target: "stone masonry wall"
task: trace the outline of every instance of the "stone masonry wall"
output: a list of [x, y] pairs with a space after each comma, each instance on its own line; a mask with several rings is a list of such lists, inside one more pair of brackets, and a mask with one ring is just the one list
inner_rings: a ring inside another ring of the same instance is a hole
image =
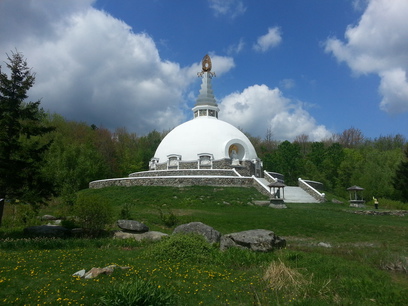
[[126, 187], [135, 186], [167, 186], [178, 187], [199, 185], [200, 186], [234, 187], [254, 187], [261, 193], [270, 197], [270, 193], [264, 188], [252, 177], [224, 176], [215, 177], [211, 176], [206, 177], [200, 176], [179, 176], [175, 177], [169, 176], [162, 176], [160, 177], [134, 177], [114, 179], [109, 179], [90, 182], [89, 188], [96, 189], [114, 186], [122, 186]]
[[[240, 162], [242, 163], [238, 166], [232, 166], [231, 159], [224, 159], [220, 160], [212, 161], [212, 169], [222, 169], [227, 170], [235, 168], [241, 176], [251, 176], [255, 174], [255, 165], [250, 161], [245, 160]], [[167, 162], [163, 163], [156, 164], [156, 170], [151, 171], [166, 170], [176, 170], [198, 169], [198, 161], [179, 161], [178, 169], [176, 167], [168, 169], [167, 166]], [[200, 166], [200, 170], [207, 169], [211, 170], [211, 166]]]
[[90, 182], [89, 187], [95, 189], [103, 188], [113, 186], [123, 186], [127, 187], [134, 186], [175, 186], [173, 187], [192, 186], [196, 185], [203, 186], [237, 187], [249, 187], [254, 186], [254, 180], [250, 177], [230, 177], [226, 176], [222, 177], [213, 177], [183, 176], [173, 177], [169, 176], [167, 177], [137, 177], [101, 180]]
[[130, 174], [129, 177], [147, 177], [170, 176], [186, 176], [190, 175], [201, 176], [237, 176], [235, 172], [231, 169], [232, 170], [224, 169], [189, 169], [187, 170], [157, 170], [137, 172]]

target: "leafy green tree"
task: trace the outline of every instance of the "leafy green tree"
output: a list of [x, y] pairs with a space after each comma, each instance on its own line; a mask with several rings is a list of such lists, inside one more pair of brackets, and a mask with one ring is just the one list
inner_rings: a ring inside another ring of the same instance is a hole
[[347, 196], [347, 188], [353, 185], [361, 185], [361, 177], [364, 158], [360, 151], [355, 149], [345, 148], [343, 150], [344, 154], [344, 158], [338, 167], [337, 171], [336, 184], [336, 189], [335, 187], [336, 194], [345, 197]]
[[273, 171], [281, 173], [285, 176], [285, 183], [288, 185], [296, 185], [300, 174], [303, 172], [303, 161], [301, 157], [301, 150], [300, 146], [296, 143], [293, 144], [288, 141], [283, 141], [278, 147], [278, 148], [271, 157], [272, 158], [273, 168], [272, 166]]
[[361, 168], [361, 176], [359, 182], [360, 186], [365, 188], [364, 194], [367, 199], [373, 196], [377, 198], [393, 198], [395, 195], [395, 190], [392, 184], [392, 180], [402, 156], [402, 153], [400, 149], [382, 151], [375, 149], [370, 150], [366, 150], [364, 163]]
[[139, 145], [139, 137], [134, 133], [130, 133], [124, 128], [119, 128], [115, 131], [114, 135], [116, 154], [118, 164], [119, 176], [125, 176], [131, 173], [141, 171], [143, 170], [143, 163], [140, 159], [138, 155]]
[[139, 138], [138, 154], [138, 159], [141, 161], [142, 165], [142, 170], [148, 170], [148, 167], [150, 159], [154, 156], [156, 150], [163, 138], [162, 134], [158, 132], [155, 130], [152, 131], [145, 136], [143, 136]]
[[40, 107], [40, 101], [32, 102], [24, 102], [28, 97], [27, 92], [34, 84], [35, 78], [22, 54], [12, 52], [11, 56], [7, 56], [6, 66], [10, 72], [10, 76], [0, 70], [0, 189], [0, 225], [2, 219], [5, 199], [18, 199], [34, 204], [41, 203], [51, 192], [51, 185], [47, 183], [41, 171], [41, 165], [44, 155], [51, 142], [42, 137], [54, 129], [45, 125], [45, 114]]
[[338, 175], [338, 170], [341, 164], [344, 159], [344, 152], [342, 146], [338, 143], [334, 143], [326, 148], [322, 163], [321, 165], [324, 170], [325, 176], [329, 185], [327, 186], [329, 190], [334, 188]]
[[393, 178], [393, 185], [399, 194], [399, 198], [404, 202], [408, 202], [408, 145], [406, 145], [404, 152], [404, 158], [400, 163], [397, 168], [395, 172], [395, 176]]
[[[44, 173], [54, 182], [54, 188], [58, 196], [62, 197], [66, 204], [73, 204], [75, 197], [75, 193], [81, 189], [87, 188], [90, 181], [112, 177], [111, 166], [103, 154], [106, 148], [108, 151], [112, 149], [102, 147], [102, 139], [109, 141], [103, 133], [101, 134], [98, 129], [92, 127], [84, 123], [72, 121], [68, 121], [57, 115], [53, 115], [50, 119], [52, 123], [56, 128], [54, 135], [54, 141], [47, 153], [46, 158], [46, 162], [43, 169]], [[102, 134], [103, 138], [99, 139]]]

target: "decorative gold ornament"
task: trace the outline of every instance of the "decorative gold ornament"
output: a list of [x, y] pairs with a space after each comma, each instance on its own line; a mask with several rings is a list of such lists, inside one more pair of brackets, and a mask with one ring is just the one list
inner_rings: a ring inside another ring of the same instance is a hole
[[208, 72], [211, 71], [212, 65], [211, 59], [209, 55], [207, 54], [203, 57], [202, 62], [202, 69], [204, 72]]
[[202, 71], [196, 74], [200, 77], [201, 77], [207, 72], [210, 77], [216, 76], [214, 72], [211, 72], [212, 66], [212, 64], [210, 56], [207, 54], [203, 57], [202, 62]]

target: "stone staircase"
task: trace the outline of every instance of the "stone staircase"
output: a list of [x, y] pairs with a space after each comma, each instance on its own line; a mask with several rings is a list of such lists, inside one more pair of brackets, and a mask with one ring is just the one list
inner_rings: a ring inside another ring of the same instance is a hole
[[[319, 201], [309, 194], [306, 191], [299, 187], [295, 186], [286, 186], [284, 189], [284, 202], [287, 203], [319, 203]], [[268, 186], [269, 182], [266, 179], [262, 178], [257, 178], [257, 180], [265, 186], [268, 191], [269, 191], [269, 187]]]
[[287, 203], [319, 203], [319, 201], [306, 192], [306, 191], [299, 187], [293, 186], [286, 186], [284, 192], [285, 190], [285, 197], [284, 202]]

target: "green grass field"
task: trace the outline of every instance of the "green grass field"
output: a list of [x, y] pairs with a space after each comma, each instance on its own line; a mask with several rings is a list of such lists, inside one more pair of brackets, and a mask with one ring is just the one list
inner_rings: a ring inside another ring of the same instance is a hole
[[[22, 227], [11, 226], [7, 218], [12, 218], [11, 209], [5, 217], [6, 225], [0, 229], [0, 304], [31, 305], [97, 305], [102, 303], [101, 296], [131, 296], [144, 291], [154, 293], [156, 300], [153, 305], [167, 305], [157, 300], [159, 296], [171, 295], [174, 299], [168, 299], [170, 305], [399, 305], [406, 305], [408, 293], [408, 217], [360, 215], [346, 204], [287, 204], [288, 208], [282, 210], [250, 205], [253, 200], [266, 199], [253, 188], [187, 187], [183, 188], [159, 187], [114, 187], [98, 190], [85, 190], [81, 192], [82, 196], [97, 196], [109, 202], [117, 220], [125, 206], [132, 218], [146, 224], [150, 229], [170, 234], [176, 225], [168, 226], [165, 216], [173, 216], [172, 221], [180, 224], [199, 220], [224, 234], [251, 229], [268, 229], [287, 240], [287, 247], [272, 253], [256, 253], [235, 249], [220, 253], [216, 246], [210, 246], [194, 236], [181, 239], [177, 236], [154, 243], [112, 239], [108, 237], [89, 239], [84, 238], [68, 239], [24, 238], [21, 234]], [[126, 270], [116, 270], [113, 274], [87, 280], [71, 276], [77, 270], [108, 266], [112, 264], [131, 267]], [[56, 204], [51, 204], [42, 210], [41, 214], [66, 214], [69, 210]], [[150, 287], [132, 289], [140, 282], [148, 282]], [[319, 242], [329, 243], [332, 248], [318, 246]], [[129, 305], [123, 301], [116, 305]], [[111, 229], [117, 229], [113, 223]]]

